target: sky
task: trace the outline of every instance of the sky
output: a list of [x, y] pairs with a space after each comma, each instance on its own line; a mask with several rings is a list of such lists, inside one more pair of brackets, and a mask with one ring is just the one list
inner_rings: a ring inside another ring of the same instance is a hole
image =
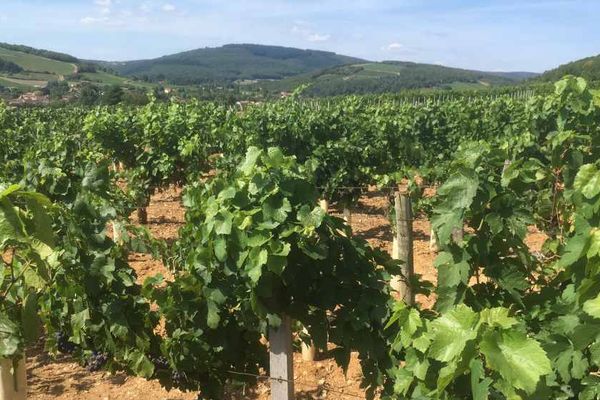
[[254, 43], [324, 50], [375, 61], [398, 60], [432, 63], [472, 69], [495, 71], [524, 71], [541, 72], [567, 62], [600, 53], [600, 0], [292, 0], [0, 0], [0, 41], [65, 52], [80, 58], [117, 61], [151, 58], [197, 48], [218, 46], [230, 43]]

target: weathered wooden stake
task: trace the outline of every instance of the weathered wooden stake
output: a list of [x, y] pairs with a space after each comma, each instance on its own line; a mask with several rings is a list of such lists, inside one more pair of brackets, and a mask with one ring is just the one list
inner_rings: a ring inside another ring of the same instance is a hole
[[137, 210], [138, 219], [139, 223], [143, 225], [147, 225], [148, 223], [147, 207], [139, 207]]
[[27, 385], [26, 366], [25, 358], [18, 361], [18, 367], [14, 368], [13, 359], [4, 359], [0, 360], [0, 400], [26, 400], [27, 394]]
[[[302, 341], [301, 344], [302, 357], [303, 361], [311, 362], [315, 360], [316, 354], [316, 347], [312, 341], [310, 345], [308, 345]], [[309, 335], [307, 328], [303, 328], [303, 332], [305, 335]]]
[[281, 324], [279, 328], [269, 328], [270, 357], [271, 394], [271, 400], [294, 400], [294, 389], [293, 356], [292, 341], [291, 320], [289, 316], [283, 316]]
[[325, 199], [323, 199], [319, 201], [320, 208], [321, 207], [327, 214], [329, 207], [329, 201]]
[[403, 277], [397, 277], [392, 280], [392, 288], [398, 292], [403, 300], [408, 304], [414, 304], [414, 296], [409, 285], [408, 281], [414, 273], [413, 246], [413, 237], [412, 232], [413, 222], [412, 209], [410, 197], [399, 192], [395, 192], [394, 197], [395, 202], [396, 230], [396, 234], [394, 238], [395, 243], [393, 251], [392, 257], [403, 261], [402, 268], [402, 273]]
[[122, 239], [121, 230], [118, 223], [119, 222], [113, 221], [112, 224], [113, 238], [113, 242], [119, 245], [123, 243]]
[[433, 228], [431, 228], [430, 235], [430, 246], [429, 246], [431, 251], [437, 251], [439, 250], [437, 236]]
[[344, 207], [343, 210], [343, 218], [346, 222], [348, 226], [351, 226], [352, 220], [352, 214], [350, 209], [346, 207]]
[[[316, 346], [312, 342], [309, 346], [302, 341], [301, 346], [302, 357], [303, 361], [311, 362], [315, 360], [317, 352]], [[329, 201], [325, 199], [319, 201], [320, 206], [327, 214], [329, 207]], [[304, 327], [304, 333], [308, 335], [308, 331]]]

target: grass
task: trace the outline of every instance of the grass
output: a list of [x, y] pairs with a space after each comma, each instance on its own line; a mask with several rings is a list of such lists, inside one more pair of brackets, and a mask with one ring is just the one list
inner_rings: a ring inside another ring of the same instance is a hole
[[27, 71], [41, 73], [49, 73], [57, 75], [69, 75], [75, 72], [75, 67], [73, 64], [49, 59], [35, 55], [9, 50], [4, 48], [0, 48], [0, 56], [1, 58], [15, 63]]
[[386, 74], [393, 75], [398, 75], [405, 68], [398, 65], [387, 64], [383, 63], [370, 63], [368, 64], [363, 64], [359, 66], [363, 66], [365, 71], [370, 72], [376, 73], [376, 75]]
[[[75, 71], [77, 67], [73, 64], [49, 59], [35, 55], [24, 53], [3, 48], [0, 48], [0, 58], [13, 62], [22, 67], [25, 71], [15, 74], [8, 74], [0, 75], [0, 85], [24, 90], [43, 87], [50, 81], [68, 79]], [[102, 71], [98, 71], [94, 73], [82, 73], [79, 82], [89, 82], [100, 85], [128, 85], [141, 88], [150, 88], [154, 85], [141, 82], [135, 82], [125, 78]]]
[[455, 82], [449, 85], [452, 89], [457, 90], [479, 90], [489, 88], [490, 86], [489, 84], [479, 83], [457, 82]]
[[126, 79], [118, 76], [109, 74], [103, 71], [99, 71], [95, 73], [80, 73], [84, 81], [106, 85], [121, 84], [126, 84]]
[[33, 87], [44, 87], [47, 83], [47, 81], [35, 80], [19, 79], [4, 77], [0, 76], [0, 85], [7, 87], [19, 89], [30, 89]]

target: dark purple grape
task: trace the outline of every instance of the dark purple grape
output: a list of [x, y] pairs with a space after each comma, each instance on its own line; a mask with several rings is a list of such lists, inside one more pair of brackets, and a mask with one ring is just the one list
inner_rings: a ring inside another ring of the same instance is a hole
[[180, 387], [184, 384], [185, 380], [185, 374], [182, 372], [177, 371], [173, 371], [171, 376], [173, 384], [176, 387]]
[[156, 369], [159, 369], [164, 370], [169, 368], [169, 364], [168, 360], [164, 357], [160, 356], [161, 357], [151, 357], [150, 359]]
[[86, 364], [86, 367], [89, 372], [95, 372], [100, 370], [104, 367], [108, 360], [108, 355], [104, 353], [97, 352], [93, 352], [91, 357], [89, 359]]
[[69, 354], [73, 353], [76, 349], [76, 345], [74, 343], [70, 342], [68, 336], [62, 332], [57, 332], [55, 335], [57, 346], [58, 351], [65, 354]]

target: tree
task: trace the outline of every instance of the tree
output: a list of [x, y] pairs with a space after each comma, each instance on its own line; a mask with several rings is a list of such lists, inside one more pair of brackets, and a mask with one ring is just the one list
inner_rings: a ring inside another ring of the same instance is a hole
[[102, 103], [106, 105], [115, 105], [121, 103], [123, 99], [124, 93], [122, 87], [118, 85], [113, 85], [106, 89], [102, 97]]
[[97, 104], [100, 98], [100, 89], [96, 85], [90, 84], [85, 84], [81, 89], [79, 97], [79, 101], [81, 104], [89, 106]]
[[43, 93], [49, 95], [51, 99], [56, 100], [60, 99], [64, 96], [69, 93], [70, 87], [69, 89], [69, 84], [65, 81], [49, 81], [45, 88], [44, 87]]

